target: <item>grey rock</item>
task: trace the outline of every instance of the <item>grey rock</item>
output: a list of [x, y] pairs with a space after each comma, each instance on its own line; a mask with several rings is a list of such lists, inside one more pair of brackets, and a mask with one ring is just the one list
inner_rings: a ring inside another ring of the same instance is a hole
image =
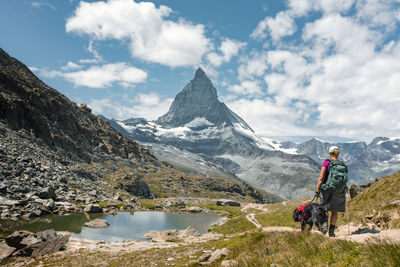
[[16, 256], [31, 256], [35, 257], [56, 252], [63, 246], [66, 245], [71, 235], [71, 234], [67, 232], [57, 233], [53, 229], [47, 230], [40, 232], [33, 236], [25, 238], [22, 242], [25, 242], [27, 245], [21, 249], [16, 252]]
[[88, 205], [84, 208], [84, 212], [89, 213], [102, 213], [103, 211], [104, 210], [100, 207], [98, 206], [100, 205]]
[[216, 205], [219, 206], [240, 206], [240, 203], [237, 202], [232, 200], [220, 199], [222, 200], [217, 200]]
[[85, 223], [84, 226], [91, 228], [105, 228], [109, 227], [109, 223], [106, 220], [97, 218], [98, 219], [95, 219], [91, 221]]
[[43, 199], [51, 199], [55, 200], [56, 198], [56, 193], [54, 188], [52, 187], [47, 187], [45, 188], [38, 193], [38, 196]]
[[17, 231], [14, 232], [10, 235], [4, 238], [8, 246], [13, 247], [17, 249], [20, 249], [24, 247], [26, 245], [22, 244], [21, 245], [21, 241], [26, 238], [33, 235], [33, 233], [28, 231], [23, 230]]
[[11, 256], [12, 254], [16, 249], [16, 248], [8, 246], [6, 242], [0, 242], [0, 262], [7, 258]]

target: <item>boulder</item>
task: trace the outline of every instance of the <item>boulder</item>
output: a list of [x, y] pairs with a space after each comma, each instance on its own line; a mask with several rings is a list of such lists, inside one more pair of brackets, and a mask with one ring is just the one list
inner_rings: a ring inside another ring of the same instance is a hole
[[21, 244], [21, 241], [26, 238], [32, 235], [33, 235], [33, 233], [28, 231], [23, 230], [17, 231], [14, 232], [10, 235], [4, 238], [8, 246], [13, 247], [17, 249], [20, 249], [24, 247], [26, 245]]
[[240, 206], [240, 203], [232, 200], [222, 199], [218, 200], [217, 199], [216, 205], [219, 206]]
[[14, 248], [14, 250], [18, 250], [14, 254], [18, 256], [38, 256], [51, 253], [58, 251], [61, 247], [67, 243], [71, 234], [67, 232], [61, 232], [57, 233], [52, 229], [48, 230], [42, 231], [35, 234], [31, 232], [27, 231], [16, 231], [10, 235], [5, 238], [5, 240], [8, 246]]
[[209, 265], [214, 264], [223, 257], [226, 257], [228, 254], [228, 249], [226, 248], [222, 248], [224, 249], [217, 249], [216, 251], [212, 252], [210, 256], [207, 261], [199, 262], [200, 265]]
[[1, 242], [0, 245], [0, 262], [11, 255], [16, 249], [16, 248], [8, 246], [6, 242]]
[[102, 219], [97, 219], [99, 218], [95, 219], [91, 221], [85, 223], [84, 226], [91, 228], [105, 228], [109, 227], [109, 223], [106, 220]]
[[45, 199], [56, 199], [56, 193], [54, 188], [50, 186], [48, 187], [46, 187], [39, 192], [38, 195], [40, 198]]
[[194, 206], [192, 207], [190, 207], [186, 208], [187, 213], [188, 212], [195, 213], [199, 213], [203, 211], [202, 208]]
[[32, 256], [34, 257], [57, 252], [62, 246], [66, 245], [71, 235], [71, 234], [67, 232], [57, 233], [53, 229], [47, 230], [36, 234], [36, 238], [33, 238], [30, 240], [30, 244], [23, 248], [17, 251], [16, 256]]
[[84, 212], [89, 213], [102, 213], [103, 211], [103, 209], [98, 205], [88, 205], [84, 208]]

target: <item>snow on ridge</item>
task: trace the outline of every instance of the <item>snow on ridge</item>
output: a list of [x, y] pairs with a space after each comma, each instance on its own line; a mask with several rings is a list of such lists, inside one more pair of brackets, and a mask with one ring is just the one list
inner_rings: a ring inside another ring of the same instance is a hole
[[196, 128], [202, 126], [211, 126], [215, 125], [206, 119], [207, 118], [201, 117], [196, 117], [196, 118], [189, 122], [185, 124], [185, 127], [194, 128]]
[[136, 126], [127, 125], [124, 123], [120, 121], [116, 121], [117, 124], [127, 131], [131, 133], [131, 132], [137, 128]]
[[254, 140], [254, 141], [257, 145], [259, 147], [262, 149], [268, 150], [271, 151], [275, 150], [274, 146], [272, 145], [272, 141], [271, 143], [258, 136], [253, 132], [249, 129], [244, 128], [242, 124], [238, 123], [233, 123], [234, 127], [235, 130], [249, 137]]

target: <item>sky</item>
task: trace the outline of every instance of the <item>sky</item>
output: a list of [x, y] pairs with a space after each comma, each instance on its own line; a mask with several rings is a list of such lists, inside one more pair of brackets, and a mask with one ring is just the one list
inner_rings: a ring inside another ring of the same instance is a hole
[[339, 141], [354, 140], [370, 142], [376, 136], [400, 136], [400, 44], [399, 40], [400, 0], [284, 0], [280, 1], [208, 0], [197, 1], [179, 0], [140, 1], [126, 0], [85, 1], [71, 0], [0, 0], [0, 47], [25, 64], [42, 80], [78, 104], [85, 103], [97, 114], [120, 120], [135, 117], [153, 120], [167, 112], [175, 96], [192, 79], [197, 68], [202, 67], [217, 89], [219, 99], [248, 123], [258, 135], [281, 140], [301, 140], [315, 137]]

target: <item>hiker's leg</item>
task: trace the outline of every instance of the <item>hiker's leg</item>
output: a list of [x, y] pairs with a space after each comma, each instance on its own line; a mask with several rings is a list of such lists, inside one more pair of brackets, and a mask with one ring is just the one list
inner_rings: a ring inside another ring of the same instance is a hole
[[333, 212], [332, 210], [331, 215], [329, 229], [329, 236], [331, 237], [335, 237], [335, 234], [334, 233], [336, 225], [338, 214], [337, 212]]
[[331, 211], [333, 212], [331, 212], [330, 225], [336, 225], [337, 220], [338, 216], [338, 212]]

